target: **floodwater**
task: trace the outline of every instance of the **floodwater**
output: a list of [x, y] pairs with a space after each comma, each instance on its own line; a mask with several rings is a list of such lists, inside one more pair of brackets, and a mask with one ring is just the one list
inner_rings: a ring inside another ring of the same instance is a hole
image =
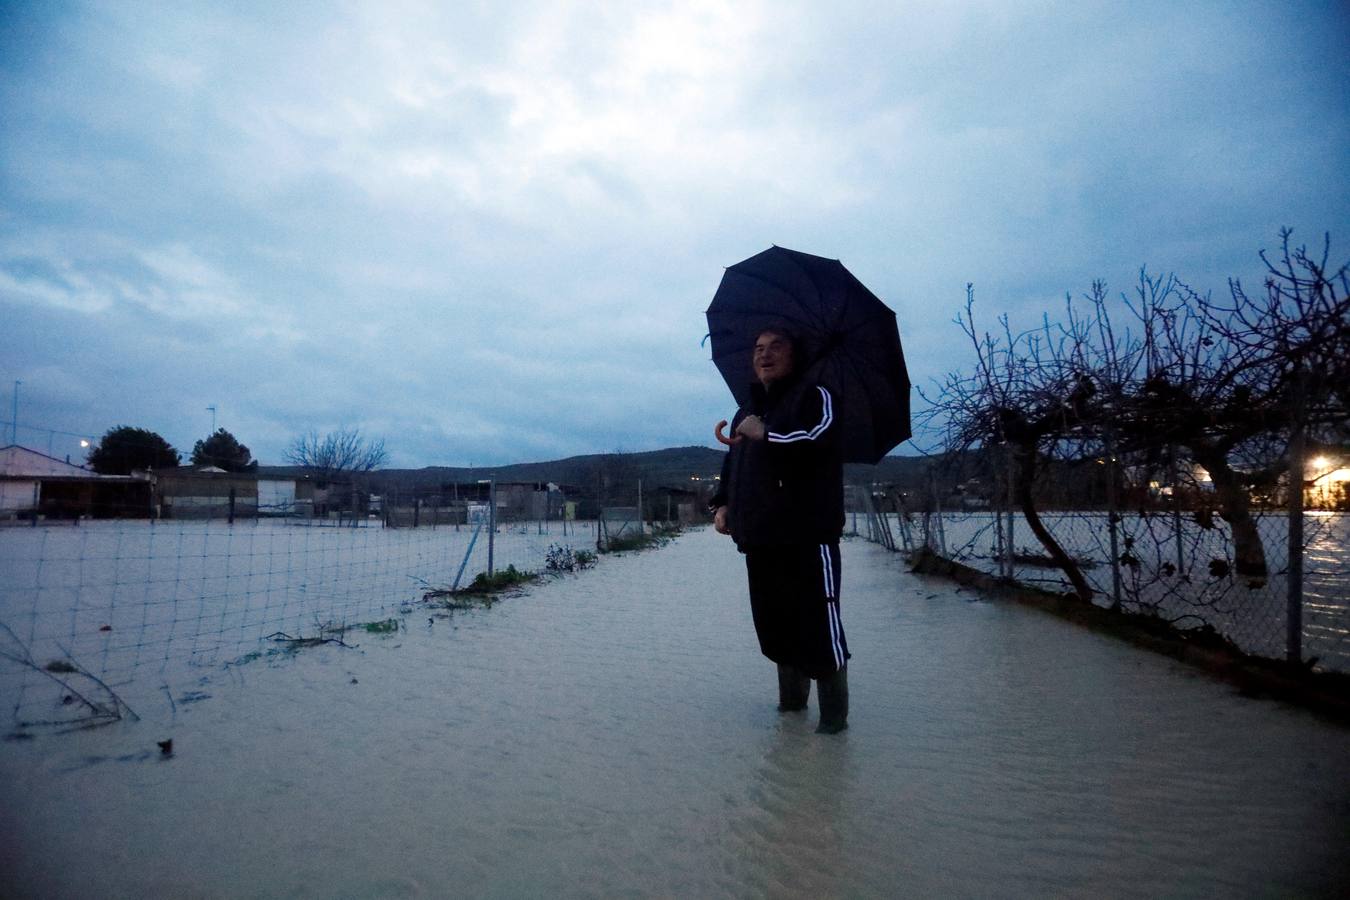
[[0, 700], [14, 693], [21, 721], [49, 717], [43, 706], [57, 688], [27, 667], [9, 665], [12, 656], [71, 661], [117, 687], [119, 695], [142, 715], [155, 715], [169, 705], [162, 686], [181, 691], [201, 677], [202, 670], [257, 653], [274, 633], [309, 638], [325, 627], [381, 621], [421, 599], [428, 589], [468, 584], [493, 561], [497, 569], [543, 570], [549, 546], [585, 548], [594, 546], [593, 522], [503, 523], [494, 539], [474, 528], [305, 527], [290, 519], [244, 520], [232, 526], [223, 521], [108, 520], [61, 526], [0, 528]]
[[[596, 569], [531, 588], [492, 607], [440, 618], [418, 611], [397, 635], [363, 635], [354, 650], [328, 645], [211, 671], [164, 716], [0, 743], [0, 895], [74, 897], [958, 896], [1332, 896], [1345, 893], [1350, 839], [1350, 730], [1273, 702], [1242, 697], [1202, 673], [1039, 613], [906, 573], [899, 557], [860, 540], [845, 543], [842, 603], [851, 651], [852, 728], [839, 736], [814, 735], [814, 712], [778, 714], [773, 667], [756, 652], [740, 558], [725, 538], [702, 529], [658, 551], [604, 558]], [[174, 754], [162, 756], [155, 742], [170, 738]]]
[[[1104, 512], [1046, 512], [1041, 519], [1071, 556], [1086, 562], [1082, 573], [1097, 592], [1097, 603], [1109, 605], [1113, 593], [1111, 560], [1127, 547], [1137, 565], [1122, 567], [1122, 597], [1126, 609], [1156, 609], [1185, 628], [1207, 623], [1247, 653], [1282, 660], [1287, 654], [1288, 514], [1266, 513], [1255, 515], [1270, 573], [1267, 579], [1251, 580], [1210, 572], [1210, 561], [1230, 561], [1233, 557], [1229, 528], [1218, 518], [1202, 527], [1191, 512], [1180, 521], [1180, 541], [1170, 515], [1125, 515], [1120, 518], [1120, 544], [1115, 553], [1110, 549], [1109, 518]], [[1350, 514], [1308, 510], [1304, 517], [1305, 537], [1302, 590], [1302, 656], [1319, 670], [1350, 673]], [[988, 512], [943, 512], [941, 541], [952, 558], [992, 574], [1002, 572], [996, 518]], [[1032, 567], [1019, 562], [1013, 566], [1015, 580], [1056, 590], [1071, 590], [1068, 580], [1054, 567]], [[1025, 555], [1044, 555], [1038, 542], [1020, 515], [1016, 517], [1014, 544]], [[899, 532], [900, 520], [890, 516], [893, 531]], [[922, 541], [920, 528], [910, 538]]]

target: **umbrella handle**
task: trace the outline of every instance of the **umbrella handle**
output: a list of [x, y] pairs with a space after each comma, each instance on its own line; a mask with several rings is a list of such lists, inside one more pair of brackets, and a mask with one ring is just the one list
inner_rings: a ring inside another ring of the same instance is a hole
[[742, 440], [743, 436], [738, 434], [729, 438], [721, 432], [728, 424], [727, 420], [720, 420], [715, 427], [715, 436], [720, 443], [729, 446], [734, 446]]

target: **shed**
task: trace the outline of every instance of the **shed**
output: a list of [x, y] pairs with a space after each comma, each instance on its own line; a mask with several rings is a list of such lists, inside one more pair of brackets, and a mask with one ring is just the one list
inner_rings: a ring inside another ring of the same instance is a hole
[[163, 518], [185, 519], [224, 518], [234, 515], [252, 517], [258, 513], [258, 479], [252, 472], [232, 473], [213, 466], [162, 469], [153, 473], [157, 501]]
[[0, 449], [0, 520], [47, 518], [76, 519], [80, 517], [144, 517], [150, 514], [150, 485], [148, 477], [142, 474], [126, 475], [103, 475], [18, 445], [10, 445]]

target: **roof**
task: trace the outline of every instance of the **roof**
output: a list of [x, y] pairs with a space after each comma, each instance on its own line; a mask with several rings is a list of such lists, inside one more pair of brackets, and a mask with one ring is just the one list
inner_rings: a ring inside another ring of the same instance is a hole
[[97, 478], [101, 476], [89, 470], [18, 445], [10, 445], [0, 449], [0, 476], [17, 477], [46, 477], [59, 476]]
[[1325, 472], [1312, 479], [1309, 483], [1315, 485], [1321, 482], [1338, 482], [1350, 480], [1350, 466], [1343, 465]]

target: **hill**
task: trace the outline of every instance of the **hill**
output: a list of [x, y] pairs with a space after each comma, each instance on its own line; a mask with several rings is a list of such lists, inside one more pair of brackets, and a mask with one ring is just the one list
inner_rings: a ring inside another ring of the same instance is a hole
[[[430, 489], [443, 484], [470, 484], [493, 477], [499, 482], [551, 482], [585, 490], [603, 476], [613, 480], [634, 481], [640, 477], [646, 490], [666, 488], [689, 488], [695, 479], [710, 479], [720, 474], [724, 451], [707, 447], [688, 446], [641, 452], [580, 455], [557, 460], [521, 463], [490, 467], [426, 467], [418, 469], [386, 469], [371, 473], [369, 478], [372, 489], [378, 491], [395, 490], [406, 491]], [[846, 465], [845, 478], [850, 483], [882, 482], [902, 485], [910, 491], [923, 485], [931, 461], [920, 457], [886, 457], [878, 466]], [[265, 474], [303, 474], [303, 470], [293, 467], [263, 467], [258, 471]]]

